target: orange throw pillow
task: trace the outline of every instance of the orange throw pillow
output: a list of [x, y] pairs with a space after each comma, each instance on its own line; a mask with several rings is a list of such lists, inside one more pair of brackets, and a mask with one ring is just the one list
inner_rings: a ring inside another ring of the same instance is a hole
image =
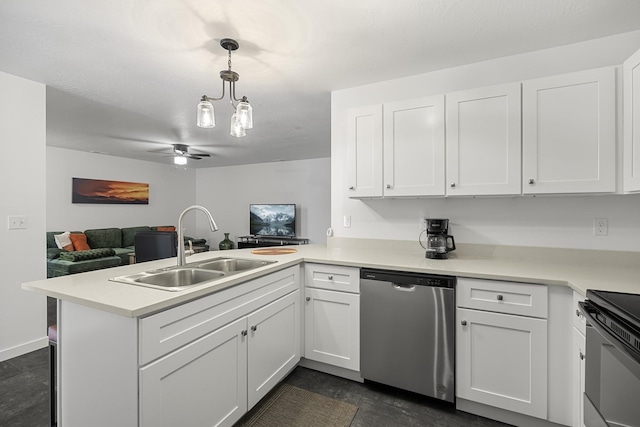
[[82, 251], [89, 250], [91, 249], [87, 243], [87, 238], [85, 234], [83, 233], [71, 233], [70, 238], [73, 244], [75, 251]]
[[175, 227], [173, 226], [158, 226], [157, 229], [157, 231], [166, 232], [172, 232], [176, 231]]

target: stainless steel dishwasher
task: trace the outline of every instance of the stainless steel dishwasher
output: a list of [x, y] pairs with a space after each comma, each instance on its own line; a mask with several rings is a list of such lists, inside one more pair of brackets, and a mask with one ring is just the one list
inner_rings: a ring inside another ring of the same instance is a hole
[[361, 322], [361, 375], [365, 379], [451, 402], [455, 400], [454, 360], [455, 304], [454, 290], [456, 277], [361, 268], [360, 318]]

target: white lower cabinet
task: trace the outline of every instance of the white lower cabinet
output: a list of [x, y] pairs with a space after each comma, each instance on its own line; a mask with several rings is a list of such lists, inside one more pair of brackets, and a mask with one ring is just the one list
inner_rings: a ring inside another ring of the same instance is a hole
[[579, 311], [578, 303], [586, 299], [574, 291], [573, 294], [573, 311], [572, 315], [573, 321], [573, 329], [571, 358], [572, 374], [572, 387], [573, 427], [584, 427], [584, 407], [585, 375], [586, 341], [586, 319], [583, 314]]
[[297, 364], [300, 359], [300, 290], [296, 291], [272, 303], [248, 316], [248, 358], [247, 362], [248, 370], [248, 409], [250, 409], [289, 373]]
[[305, 269], [305, 347], [304, 357], [309, 360], [320, 362], [354, 371], [360, 371], [360, 307], [359, 284], [359, 269], [355, 268], [318, 264], [306, 264]]
[[291, 267], [145, 318], [139, 320], [139, 425], [146, 427], [186, 425], [191, 427], [232, 426], [294, 368], [300, 360], [301, 348], [301, 325], [300, 266]]
[[359, 295], [342, 292], [337, 292], [319, 289], [307, 288], [305, 292], [305, 358], [357, 371], [360, 364], [359, 349], [360, 342], [359, 335]]
[[142, 426], [231, 426], [238, 420], [295, 367], [300, 357], [300, 316], [299, 291], [297, 290], [258, 310], [140, 369], [140, 414]]
[[[547, 415], [547, 319], [530, 317], [499, 312], [500, 306], [509, 304], [510, 295], [535, 294], [540, 291], [546, 292], [546, 286], [460, 278], [458, 282], [458, 299], [456, 341], [456, 394], [459, 398], [535, 417], [546, 419]], [[493, 301], [497, 302], [493, 312], [477, 309], [476, 305]], [[461, 296], [465, 294], [465, 289], [478, 297], [462, 303], [471, 307], [461, 307]], [[535, 311], [546, 314], [546, 298], [538, 300], [534, 298], [530, 300], [545, 305], [539, 309], [534, 306]], [[504, 288], [507, 283], [513, 291]], [[515, 306], [511, 305], [508, 310], [513, 311]], [[532, 307], [523, 307], [527, 312]]]
[[584, 427], [584, 403], [583, 396], [585, 389], [585, 370], [586, 338], [575, 326], [573, 329], [573, 349], [571, 357], [572, 357], [573, 381], [573, 427]]
[[208, 335], [145, 367], [140, 370], [140, 426], [229, 426], [242, 417], [247, 410], [247, 360], [246, 339], [243, 334], [247, 327], [247, 319], [243, 318]]

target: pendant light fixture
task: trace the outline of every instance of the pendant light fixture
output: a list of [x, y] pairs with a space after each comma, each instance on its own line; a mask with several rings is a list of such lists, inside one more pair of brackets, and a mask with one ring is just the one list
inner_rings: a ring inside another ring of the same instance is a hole
[[197, 107], [197, 126], [203, 128], [211, 128], [215, 127], [215, 116], [212, 101], [222, 100], [225, 95], [225, 84], [229, 82], [229, 92], [230, 102], [235, 111], [231, 118], [230, 131], [231, 136], [242, 137], [246, 135], [246, 129], [250, 129], [253, 127], [252, 114], [252, 108], [249, 103], [246, 96], [238, 100], [235, 95], [235, 84], [239, 79], [239, 74], [231, 70], [231, 52], [237, 50], [239, 46], [238, 42], [232, 39], [226, 38], [220, 41], [221, 47], [228, 51], [228, 69], [220, 71], [220, 77], [222, 80], [222, 95], [217, 98], [203, 95]]

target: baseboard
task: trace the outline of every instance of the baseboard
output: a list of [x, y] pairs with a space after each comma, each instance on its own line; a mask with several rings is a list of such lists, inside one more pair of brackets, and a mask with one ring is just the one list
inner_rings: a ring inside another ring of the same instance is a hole
[[462, 411], [516, 426], [523, 427], [560, 427], [564, 425], [551, 422], [543, 419], [537, 418], [490, 406], [460, 398], [456, 398], [456, 409]]
[[48, 337], [44, 336], [44, 337], [25, 343], [19, 345], [8, 349], [0, 350], [0, 362], [14, 358], [48, 346]]
[[359, 372], [336, 366], [330, 365], [324, 363], [302, 358], [299, 363], [299, 366], [315, 370], [343, 378], [362, 383], [365, 380], [361, 377]]

